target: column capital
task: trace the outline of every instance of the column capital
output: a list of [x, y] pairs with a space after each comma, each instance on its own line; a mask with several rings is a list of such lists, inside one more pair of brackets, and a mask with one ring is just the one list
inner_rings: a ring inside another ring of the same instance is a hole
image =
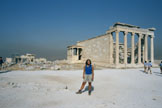
[[143, 37], [143, 36], [144, 35], [140, 34], [138, 35], [138, 39], [144, 38]]
[[145, 34], [146, 37], [148, 37], [148, 34]]
[[137, 37], [140, 39], [142, 38], [142, 35]]
[[121, 31], [117, 30], [116, 29], [115, 33], [119, 33]]
[[131, 32], [132, 36], [136, 35], [135, 34], [135, 32]]
[[143, 34], [142, 33], [138, 33], [139, 37], [142, 37]]
[[125, 31], [123, 32], [125, 36], [126, 35], [128, 34], [128, 31]]
[[152, 35], [151, 34], [150, 38], [154, 38], [156, 36]]

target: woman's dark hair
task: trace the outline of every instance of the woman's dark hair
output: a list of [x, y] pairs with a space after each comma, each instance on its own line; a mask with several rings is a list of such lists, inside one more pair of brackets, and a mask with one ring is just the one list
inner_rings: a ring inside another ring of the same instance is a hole
[[85, 63], [87, 66], [88, 64], [88, 60], [90, 63], [91, 66], [91, 60], [89, 59], [87, 59]]

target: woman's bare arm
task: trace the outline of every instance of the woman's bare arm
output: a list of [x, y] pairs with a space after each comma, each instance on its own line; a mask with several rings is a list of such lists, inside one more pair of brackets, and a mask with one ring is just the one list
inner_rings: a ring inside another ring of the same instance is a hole
[[92, 64], [92, 80], [94, 80], [94, 66]]
[[83, 80], [85, 77], [85, 67], [84, 65], [83, 74]]

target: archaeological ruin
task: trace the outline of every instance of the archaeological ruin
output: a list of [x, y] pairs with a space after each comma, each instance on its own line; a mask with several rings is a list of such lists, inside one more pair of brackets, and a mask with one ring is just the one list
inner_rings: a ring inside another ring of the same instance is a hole
[[[80, 41], [77, 42], [76, 45], [72, 45], [67, 47], [67, 59], [69, 63], [84, 63], [86, 59], [90, 58], [93, 62], [93, 64], [108, 67], [116, 67], [114, 68], [123, 67], [139, 67], [143, 66], [143, 62], [146, 61], [151, 60], [152, 63], [154, 63], [154, 34], [155, 28], [151, 28], [145, 29], [133, 25], [117, 22], [111, 27], [106, 32], [106, 34], [91, 38], [86, 40]], [[128, 45], [128, 36], [130, 36], [131, 40], [131, 44], [129, 48]], [[119, 42], [121, 34], [122, 33], [124, 42]], [[148, 42], [148, 38], [150, 38], [150, 49], [149, 51]], [[138, 37], [136, 44], [135, 42], [135, 35]], [[149, 60], [148, 56], [150, 50], [150, 58]]]

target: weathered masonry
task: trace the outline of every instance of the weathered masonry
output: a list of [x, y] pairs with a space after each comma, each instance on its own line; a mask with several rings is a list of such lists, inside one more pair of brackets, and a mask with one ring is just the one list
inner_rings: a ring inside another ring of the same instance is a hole
[[[143, 61], [148, 61], [148, 38], [150, 38], [150, 59], [153, 63], [154, 61], [154, 34], [155, 28], [144, 29], [137, 26], [132, 25], [118, 22], [113, 25], [107, 32], [106, 30], [106, 34], [91, 38], [87, 40], [79, 41], [75, 45], [69, 46], [67, 48], [67, 60], [71, 63], [84, 63], [86, 59], [90, 59], [97, 65], [99, 65], [109, 67], [135, 67], [142, 66]], [[119, 43], [119, 33], [122, 32], [124, 36], [124, 43]], [[132, 47], [128, 48], [127, 41], [128, 34], [131, 34], [131, 46]], [[138, 37], [138, 41], [136, 44], [134, 39], [135, 33]], [[114, 36], [112, 35], [115, 34]]]

